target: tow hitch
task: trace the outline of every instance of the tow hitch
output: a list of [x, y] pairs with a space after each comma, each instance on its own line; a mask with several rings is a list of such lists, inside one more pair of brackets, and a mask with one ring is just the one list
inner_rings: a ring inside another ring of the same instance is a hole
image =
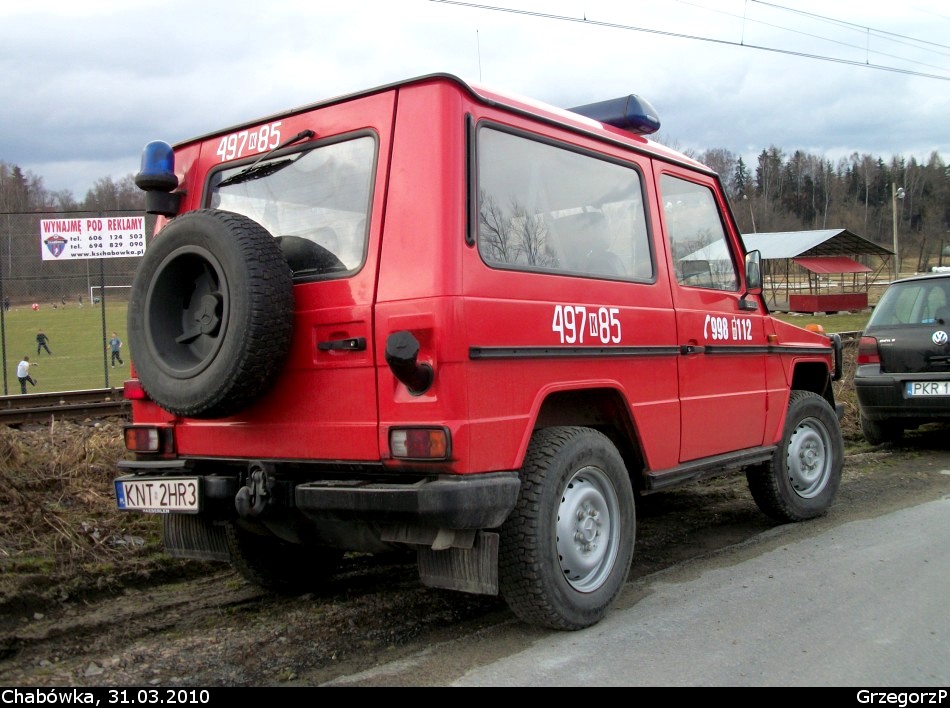
[[272, 496], [275, 483], [273, 466], [256, 462], [249, 465], [247, 483], [237, 493], [235, 497], [235, 506], [238, 513], [242, 518], [257, 518], [262, 514], [269, 500]]

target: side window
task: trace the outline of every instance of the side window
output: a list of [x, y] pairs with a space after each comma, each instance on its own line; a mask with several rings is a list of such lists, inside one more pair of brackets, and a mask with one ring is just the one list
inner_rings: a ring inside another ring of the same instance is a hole
[[708, 187], [667, 175], [661, 175], [661, 199], [664, 206], [664, 219], [677, 282], [685, 286], [734, 291], [738, 289], [738, 278], [714, 195]]
[[478, 130], [477, 145], [478, 250], [484, 261], [492, 267], [532, 271], [558, 272], [591, 277], [634, 280], [653, 279], [653, 260], [646, 226], [641, 175], [635, 168], [484, 126]]

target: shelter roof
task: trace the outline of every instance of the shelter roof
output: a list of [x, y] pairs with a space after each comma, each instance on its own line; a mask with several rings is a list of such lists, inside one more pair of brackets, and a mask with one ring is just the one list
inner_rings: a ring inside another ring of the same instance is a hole
[[845, 229], [828, 229], [822, 230], [742, 234], [742, 237], [747, 250], [759, 250], [763, 259], [790, 259], [800, 257], [870, 255], [886, 256], [893, 255], [892, 251], [859, 236]]
[[795, 263], [814, 273], [821, 274], [856, 273], [864, 273], [873, 272], [872, 269], [846, 256], [825, 256], [823, 257], [802, 257], [792, 259]]

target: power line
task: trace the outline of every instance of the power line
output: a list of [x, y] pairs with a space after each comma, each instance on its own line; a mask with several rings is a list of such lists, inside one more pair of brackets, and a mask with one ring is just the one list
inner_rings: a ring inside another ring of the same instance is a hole
[[884, 30], [873, 28], [842, 20], [827, 17], [792, 8], [790, 8], [761, 0], [749, 0], [752, 2], [784, 11], [810, 17], [842, 26], [854, 28], [857, 31], [866, 31], [873, 32], [877, 35], [908, 40], [908, 43], [916, 46], [927, 45], [950, 51], [950, 46], [936, 43]]
[[429, 0], [432, 2], [548, 19], [572, 22], [583, 24], [671, 37], [758, 50], [793, 56], [873, 69], [917, 77], [946, 81], [950, 81], [950, 76], [944, 76], [884, 65], [827, 56], [727, 40], [634, 26], [588, 19], [586, 15], [582, 18], [511, 8], [507, 8], [454, 0]]
[[[753, 19], [733, 13], [708, 7], [686, 0], [674, 0], [677, 2], [711, 12], [742, 20], [744, 25], [748, 23], [756, 24], [846, 47], [889, 58], [943, 71], [943, 67], [872, 49], [868, 46], [861, 46], [757, 19]], [[925, 44], [950, 50], [950, 47], [924, 41], [898, 34], [876, 29], [783, 6], [761, 0], [748, 0], [774, 9], [799, 15], [864, 34], [870, 38], [871, 33], [887, 41], [894, 42], [936, 53], [941, 53], [919, 45]], [[854, 62], [858, 65], [866, 65], [867, 63]], [[828, 57], [823, 60], [835, 60]], [[748, 46], [742, 41], [741, 46]], [[885, 68], [876, 66], [872, 68]], [[769, 51], [781, 51], [772, 49]]]

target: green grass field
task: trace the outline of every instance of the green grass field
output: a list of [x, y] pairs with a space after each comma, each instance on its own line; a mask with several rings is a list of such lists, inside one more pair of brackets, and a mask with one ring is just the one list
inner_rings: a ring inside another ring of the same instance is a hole
[[[20, 385], [16, 375], [17, 365], [24, 355], [30, 356], [31, 374], [38, 384], [35, 388], [27, 384], [27, 393], [43, 393], [106, 388], [121, 388], [129, 373], [129, 353], [126, 341], [126, 301], [117, 299], [111, 303], [107, 298], [104, 315], [101, 305], [86, 305], [82, 307], [75, 303], [54, 308], [48, 303], [41, 303], [39, 311], [34, 311], [28, 306], [15, 306], [3, 314], [2, 350], [5, 366], [5, 395], [20, 395]], [[122, 353], [123, 365], [111, 369], [107, 343], [114, 330], [123, 342]], [[45, 332], [52, 355], [48, 355], [44, 349], [38, 356], [36, 335], [39, 328]]]
[[844, 312], [833, 314], [772, 313], [778, 319], [802, 327], [812, 323], [822, 325], [827, 333], [863, 331], [872, 311], [868, 310], [854, 313]]

